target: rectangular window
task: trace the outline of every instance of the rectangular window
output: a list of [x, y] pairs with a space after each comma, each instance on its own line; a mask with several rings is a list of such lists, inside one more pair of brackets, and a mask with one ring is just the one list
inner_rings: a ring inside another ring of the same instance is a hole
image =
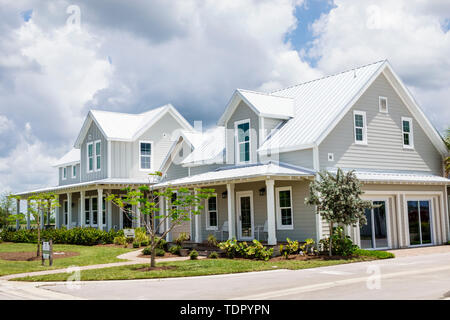
[[291, 187], [280, 187], [276, 189], [277, 203], [277, 211], [278, 229], [293, 229], [293, 218], [292, 195], [292, 191]]
[[402, 117], [402, 135], [403, 147], [406, 148], [414, 148], [413, 141], [413, 132], [412, 119], [410, 118]]
[[76, 178], [76, 165], [75, 165], [73, 166], [72, 167], [72, 178]]
[[106, 199], [107, 198], [103, 197], [102, 212], [102, 221], [103, 225], [106, 225]]
[[250, 162], [251, 139], [250, 138], [250, 120], [244, 120], [235, 123], [236, 146], [237, 160], [238, 164], [241, 163], [245, 163]]
[[143, 170], [151, 170], [152, 162], [152, 142], [142, 141], [140, 141], [140, 169]]
[[207, 212], [207, 230], [217, 230], [218, 225], [217, 206], [217, 198], [218, 197], [214, 196], [208, 199]]
[[366, 117], [366, 113], [361, 111], [354, 111], [354, 129], [355, 143], [360, 144], [367, 144], [367, 134]]
[[98, 217], [97, 212], [98, 214], [98, 206], [97, 197], [93, 197], [91, 198], [92, 204], [92, 224], [93, 226], [97, 226], [98, 222]]
[[386, 97], [379, 96], [379, 112], [386, 113], [388, 113], [388, 101]]
[[96, 141], [95, 144], [95, 151], [96, 167], [96, 171], [100, 171], [101, 169], [101, 141]]
[[87, 144], [87, 170], [88, 172], [92, 172], [94, 167], [94, 155], [93, 144], [92, 142]]
[[91, 222], [90, 215], [90, 200], [91, 199], [87, 198], [85, 200], [85, 224], [86, 226], [90, 226], [90, 220]]
[[67, 169], [65, 166], [62, 170], [62, 180], [66, 180], [67, 178]]

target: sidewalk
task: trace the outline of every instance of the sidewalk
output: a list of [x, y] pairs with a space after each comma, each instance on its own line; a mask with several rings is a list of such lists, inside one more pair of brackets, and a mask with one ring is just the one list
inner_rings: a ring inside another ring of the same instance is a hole
[[388, 252], [394, 253], [396, 257], [405, 257], [416, 256], [432, 254], [445, 253], [450, 253], [450, 245], [441, 245], [439, 246], [427, 246], [423, 247], [407, 248], [402, 249], [388, 250]]
[[[118, 259], [128, 260], [129, 261], [111, 263], [92, 265], [84, 266], [80, 266], [79, 269], [81, 271], [86, 270], [97, 269], [129, 265], [146, 263], [150, 263], [150, 257], [146, 258], [138, 257], [142, 252], [142, 249], [140, 250], [133, 251], [117, 256]], [[59, 269], [40, 271], [31, 272], [15, 274], [8, 275], [0, 277], [0, 281], [3, 280], [10, 280], [16, 278], [31, 276], [36, 276], [52, 274], [65, 273], [67, 272], [67, 268]], [[156, 258], [156, 262], [168, 261], [166, 262], [175, 261], [181, 261], [190, 259], [188, 255], [187, 257], [160, 258]]]

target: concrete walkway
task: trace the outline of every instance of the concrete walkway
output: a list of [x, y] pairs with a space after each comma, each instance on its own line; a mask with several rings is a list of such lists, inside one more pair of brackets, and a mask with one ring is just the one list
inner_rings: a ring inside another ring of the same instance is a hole
[[448, 253], [450, 253], [450, 245], [441, 245], [439, 246], [428, 246], [422, 247], [408, 248], [400, 249], [388, 250], [389, 252], [394, 253], [396, 257], [404, 257], [417, 256], [433, 254]]
[[[118, 259], [128, 260], [129, 261], [111, 263], [82, 266], [78, 267], [80, 271], [86, 270], [97, 269], [137, 264], [148, 263], [150, 262], [150, 257], [146, 258], [139, 257], [141, 254], [143, 249], [133, 251], [117, 256]], [[22, 273], [8, 275], [0, 277], [0, 281], [5, 280], [30, 276], [36, 276], [52, 274], [65, 273], [69, 272], [67, 267], [63, 269], [58, 269], [41, 271]], [[188, 255], [187, 257], [160, 258], [156, 258], [156, 262], [168, 261], [166, 262], [175, 261], [181, 261], [190, 259]]]

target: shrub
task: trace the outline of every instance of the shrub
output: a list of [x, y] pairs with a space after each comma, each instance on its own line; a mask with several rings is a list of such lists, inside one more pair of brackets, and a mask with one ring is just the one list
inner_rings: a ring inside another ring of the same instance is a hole
[[174, 241], [176, 244], [181, 246], [183, 242], [189, 240], [190, 238], [189, 234], [185, 232], [181, 232], [179, 235]]
[[268, 261], [273, 255], [273, 248], [268, 249], [261, 244], [258, 240], [254, 239], [252, 242], [254, 243], [245, 249], [245, 257], [250, 259], [255, 258], [259, 260], [263, 260]]
[[135, 238], [131, 237], [127, 237], [129, 238], [126, 238], [126, 242], [128, 243], [132, 243], [135, 242]]
[[224, 250], [228, 258], [240, 257], [252, 259], [256, 259], [268, 261], [272, 257], [273, 253], [273, 248], [269, 249], [265, 248], [257, 239], [253, 240], [251, 245], [249, 245], [245, 242], [238, 243], [236, 239], [233, 238], [224, 242], [219, 243], [218, 245], [220, 249]]
[[313, 239], [309, 238], [305, 240], [305, 243], [300, 246], [300, 250], [306, 254], [310, 253], [314, 253], [316, 251], [315, 248], [315, 242]]
[[238, 255], [240, 251], [240, 247], [238, 246], [237, 241], [234, 237], [233, 239], [230, 239], [224, 242], [219, 243], [218, 246], [220, 249], [224, 250], [227, 257], [232, 259]]
[[151, 247], [145, 247], [142, 252], [143, 255], [151, 255]]
[[218, 257], [218, 253], [214, 251], [210, 253], [208, 257], [208, 258], [213, 259], [217, 259]]
[[[159, 248], [156, 248], [155, 251], [155, 256], [163, 256], [165, 255], [165, 251]], [[143, 255], [151, 255], [152, 251], [151, 253], [151, 247], [145, 247], [143, 251]]]
[[191, 260], [195, 260], [197, 259], [199, 255], [197, 251], [196, 250], [192, 250], [189, 255], [189, 256]]
[[[332, 254], [342, 256], [349, 256], [355, 253], [359, 246], [353, 244], [352, 240], [349, 236], [345, 235], [343, 227], [338, 226], [340, 227], [336, 227], [333, 236], [331, 237], [332, 241]], [[329, 245], [329, 238], [320, 240], [320, 242], [323, 246], [323, 251], [328, 251]]]
[[114, 238], [113, 243], [117, 245], [123, 245], [127, 244], [126, 237], [124, 236], [118, 236]]
[[378, 259], [384, 259], [395, 258], [395, 256], [394, 254], [390, 252], [384, 251], [371, 250], [357, 249], [353, 254], [359, 256], [374, 257]]
[[156, 256], [163, 256], [165, 255], [165, 251], [163, 249], [157, 248], [156, 247], [155, 252]]
[[141, 246], [145, 246], [145, 247], [149, 245], [149, 241], [147, 240], [145, 240], [141, 242]]
[[180, 250], [183, 248], [179, 245], [174, 245], [176, 246], [172, 246], [169, 248], [169, 252], [173, 254], [180, 255]]
[[140, 246], [140, 242], [135, 241], [134, 243], [133, 241], [133, 248], [139, 248]]
[[208, 237], [207, 242], [210, 246], [215, 247], [217, 247], [218, 244], [217, 239], [214, 235], [210, 234]]
[[280, 245], [280, 252], [287, 260], [289, 257], [289, 255], [297, 253], [299, 249], [299, 243], [297, 240], [293, 241], [289, 239], [291, 238], [286, 238], [287, 244], [283, 245]]
[[155, 241], [159, 241], [158, 245], [156, 246], [159, 248], [167, 252], [168, 250], [168, 244], [166, 240], [161, 238], [155, 237]]
[[149, 241], [149, 239], [144, 228], [136, 228], [135, 231], [135, 241], [142, 243], [144, 241]]

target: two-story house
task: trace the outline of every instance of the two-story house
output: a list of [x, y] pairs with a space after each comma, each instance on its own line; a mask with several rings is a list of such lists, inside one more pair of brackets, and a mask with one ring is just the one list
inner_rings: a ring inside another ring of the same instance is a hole
[[[35, 193], [52, 192], [59, 195], [60, 206], [56, 212], [55, 227], [93, 227], [106, 230], [134, 227], [139, 227], [142, 217], [131, 217], [110, 202], [104, 200], [109, 193], [119, 194], [124, 192], [120, 190], [126, 187], [137, 188], [142, 185], [154, 183], [156, 177], [148, 174], [159, 170], [173, 144], [173, 137], [179, 132], [187, 131], [186, 135], [195, 130], [172, 105], [166, 105], [140, 114], [131, 114], [93, 110], [89, 112], [74, 144], [74, 148], [54, 164], [59, 173], [59, 184], [55, 187], [20, 193], [21, 199], [26, 199]], [[139, 209], [134, 207], [134, 211], [139, 215]], [[27, 220], [28, 228], [30, 227], [30, 216]], [[43, 225], [45, 219], [40, 219]]]
[[[338, 167], [347, 170], [353, 170], [363, 183], [364, 197], [380, 206], [366, 212], [368, 225], [346, 229], [353, 240], [363, 248], [394, 248], [446, 243], [449, 238], [449, 218], [447, 204], [447, 186], [450, 182], [443, 174], [443, 158], [449, 153], [442, 139], [387, 61], [381, 61], [369, 65], [269, 93], [256, 92], [238, 89], [232, 96], [215, 128], [203, 135], [193, 152], [174, 162], [170, 156], [164, 166], [164, 180], [154, 186], [159, 188], [184, 186], [190, 188], [207, 187], [216, 189], [216, 195], [205, 203], [204, 214], [196, 216], [191, 224], [191, 236], [197, 243], [206, 240], [209, 234], [217, 234], [224, 239], [235, 237], [239, 240], [261, 239], [272, 245], [287, 238], [302, 240], [309, 238], [319, 240], [329, 233], [328, 224], [321, 220], [314, 207], [305, 205], [304, 200], [309, 194], [309, 184], [320, 170], [336, 171]], [[183, 149], [182, 137], [177, 143], [179, 150]]]
[[[364, 197], [380, 206], [366, 212], [368, 225], [345, 230], [361, 248], [394, 248], [446, 243], [450, 236], [447, 191], [450, 180], [444, 177], [443, 159], [449, 153], [442, 139], [387, 61], [375, 63], [273, 92], [265, 93], [238, 89], [234, 92], [216, 126], [204, 132], [194, 130], [172, 106], [168, 105], [140, 114], [130, 114], [96, 111], [89, 112], [72, 150], [54, 165], [59, 169], [59, 183], [57, 187], [20, 193], [24, 199], [37, 192], [51, 191], [60, 195], [61, 207], [56, 214], [56, 227], [88, 226], [107, 229], [139, 226], [142, 218], [130, 219], [103, 198], [110, 192], [117, 193], [125, 186], [137, 187], [143, 184], [152, 184], [153, 188], [162, 189], [169, 187], [215, 188], [215, 196], [205, 201], [203, 213], [167, 235], [168, 240], [174, 239], [180, 230], [190, 232], [192, 241], [203, 242], [212, 233], [222, 239], [235, 237], [239, 240], [261, 239], [271, 245], [289, 238], [302, 241], [308, 238], [319, 240], [329, 233], [328, 224], [321, 220], [314, 208], [305, 204], [310, 182], [317, 178], [317, 171], [353, 170], [363, 183]], [[163, 171], [162, 179], [149, 178], [148, 172]], [[162, 211], [170, 206], [171, 199], [159, 199]], [[166, 229], [170, 222], [166, 221], [159, 231]]]

